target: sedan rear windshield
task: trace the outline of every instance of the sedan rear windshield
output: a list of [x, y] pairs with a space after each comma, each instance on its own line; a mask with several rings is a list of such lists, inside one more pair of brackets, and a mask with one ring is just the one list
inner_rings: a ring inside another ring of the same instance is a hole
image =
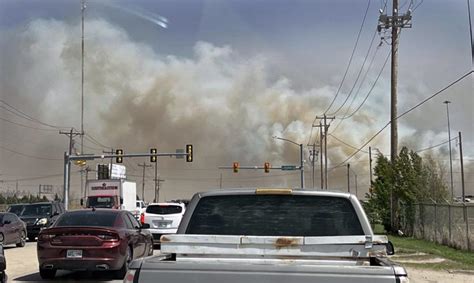
[[181, 206], [173, 205], [151, 205], [147, 207], [146, 212], [147, 213], [164, 215], [171, 214], [178, 214], [182, 212], [182, 208]]
[[82, 211], [80, 212], [75, 212], [63, 214], [56, 223], [55, 227], [78, 226], [108, 227], [114, 227], [116, 222], [116, 218], [120, 214], [107, 212], [89, 211]]
[[346, 198], [296, 195], [228, 195], [226, 196], [215, 196], [205, 197], [200, 200], [190, 220], [186, 233], [191, 234], [243, 235], [264, 236], [328, 236], [365, 235], [351, 202]]

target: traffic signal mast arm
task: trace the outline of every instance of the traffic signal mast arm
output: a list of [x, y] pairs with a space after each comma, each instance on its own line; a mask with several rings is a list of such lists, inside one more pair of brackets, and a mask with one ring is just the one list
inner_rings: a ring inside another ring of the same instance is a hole
[[162, 156], [168, 156], [166, 157], [181, 156], [185, 157], [189, 154], [185, 153], [178, 153], [172, 152], [174, 153], [158, 153], [154, 154], [150, 153], [131, 153], [118, 155], [116, 154], [94, 155], [88, 155], [90, 154], [84, 155], [72, 155], [68, 156], [69, 161], [80, 160], [85, 160], [104, 159], [108, 158], [127, 157], [141, 157]]
[[[279, 166], [271, 166], [267, 169], [272, 170], [300, 170], [301, 168], [301, 166], [293, 165], [283, 165]], [[238, 169], [265, 169], [265, 166], [245, 166], [239, 165]], [[234, 167], [232, 166], [219, 166], [218, 169], [234, 169]]]

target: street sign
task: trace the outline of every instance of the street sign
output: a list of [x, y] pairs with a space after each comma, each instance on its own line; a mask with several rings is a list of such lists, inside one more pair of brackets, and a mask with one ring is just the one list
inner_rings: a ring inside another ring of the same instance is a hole
[[115, 164], [111, 164], [112, 166], [110, 179], [126, 179], [126, 166], [122, 165]]
[[282, 165], [281, 168], [281, 170], [287, 171], [292, 170], [296, 170], [296, 166], [294, 165]]

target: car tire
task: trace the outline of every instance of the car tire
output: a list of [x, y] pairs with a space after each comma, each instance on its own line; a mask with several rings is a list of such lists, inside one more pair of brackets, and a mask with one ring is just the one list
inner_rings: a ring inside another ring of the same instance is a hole
[[115, 271], [115, 277], [118, 279], [123, 279], [127, 273], [128, 271], [129, 265], [132, 260], [132, 250], [130, 246], [128, 246], [127, 249], [124, 263], [122, 267], [118, 270]]
[[41, 272], [39, 272], [42, 279], [53, 279], [55, 277], [57, 269], [46, 269], [40, 268], [39, 271]]
[[24, 231], [22, 231], [20, 235], [20, 242], [15, 245], [18, 247], [24, 247], [26, 244], [26, 232]]
[[154, 252], [154, 244], [152, 239], [150, 245], [149, 249], [148, 256], [152, 256]]
[[4, 245], [4, 234], [2, 233], [0, 233], [0, 244], [3, 245]]
[[3, 272], [0, 272], [0, 283], [5, 283], [6, 281], [6, 276], [5, 271], [1, 271]]

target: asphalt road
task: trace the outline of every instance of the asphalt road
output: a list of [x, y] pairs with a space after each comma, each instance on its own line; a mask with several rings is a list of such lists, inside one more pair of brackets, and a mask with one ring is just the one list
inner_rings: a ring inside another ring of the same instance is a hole
[[[42, 280], [38, 271], [38, 265], [36, 249], [36, 242], [28, 242], [24, 248], [18, 248], [13, 245], [5, 247], [5, 255], [7, 263], [7, 267], [6, 271], [8, 279], [8, 282], [84, 282], [124, 282], [121, 280], [116, 280], [110, 273], [102, 272], [78, 272], [58, 271], [58, 272], [54, 280]], [[155, 251], [157, 254], [159, 251]]]

